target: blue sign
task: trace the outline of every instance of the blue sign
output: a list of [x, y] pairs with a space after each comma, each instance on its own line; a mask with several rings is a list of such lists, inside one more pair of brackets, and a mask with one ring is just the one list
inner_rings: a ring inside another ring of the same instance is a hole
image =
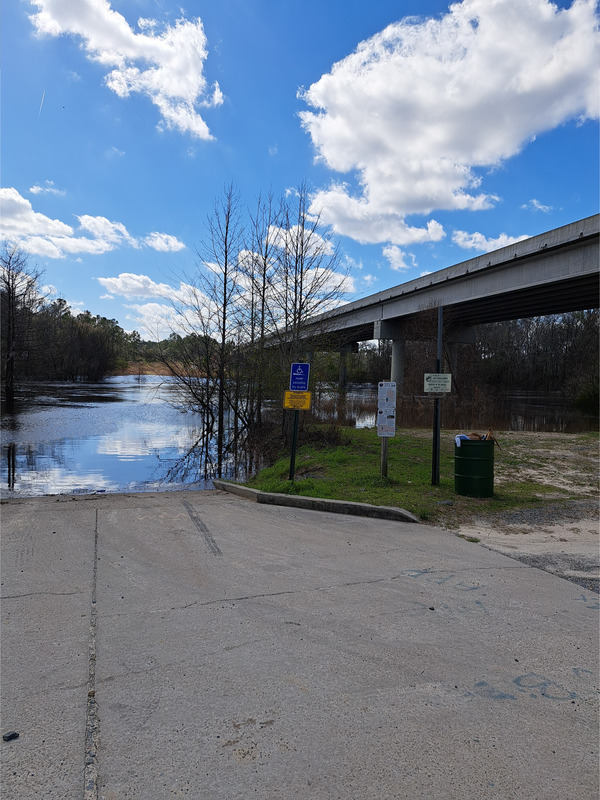
[[290, 379], [290, 391], [299, 391], [304, 392], [308, 391], [310, 364], [308, 363], [293, 363], [291, 368]]

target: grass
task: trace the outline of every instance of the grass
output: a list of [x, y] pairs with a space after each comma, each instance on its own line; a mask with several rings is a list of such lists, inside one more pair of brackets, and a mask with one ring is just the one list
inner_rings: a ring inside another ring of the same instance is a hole
[[[394, 438], [388, 439], [388, 478], [380, 477], [380, 441], [374, 429], [340, 428], [335, 445], [319, 442], [318, 427], [301, 432], [296, 458], [294, 481], [289, 481], [290, 457], [287, 453], [246, 483], [262, 491], [363, 502], [406, 509], [423, 521], [454, 528], [472, 519], [515, 509], [538, 508], [585, 497], [597, 497], [597, 472], [598, 434], [496, 434], [502, 446], [495, 449], [495, 481], [494, 496], [490, 498], [471, 498], [457, 495], [454, 490], [454, 431], [441, 431], [440, 484], [432, 487], [432, 432], [423, 430], [400, 429]], [[573, 466], [570, 484], [565, 478], [569, 472], [565, 464], [572, 455]], [[303, 439], [317, 439], [302, 444]]]

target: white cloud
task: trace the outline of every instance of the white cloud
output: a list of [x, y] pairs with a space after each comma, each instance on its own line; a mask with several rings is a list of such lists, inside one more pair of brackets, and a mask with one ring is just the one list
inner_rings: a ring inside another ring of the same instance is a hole
[[454, 231], [452, 235], [452, 239], [455, 244], [464, 249], [474, 249], [483, 252], [493, 251], [528, 238], [528, 236], [524, 235], [517, 237], [512, 237], [504, 233], [496, 238], [487, 238], [482, 234], [477, 232], [473, 233], [468, 233], [464, 231]]
[[[303, 282], [307, 295], [321, 296], [328, 293], [348, 294], [356, 291], [354, 280], [348, 273], [343, 274], [330, 268], [327, 264], [334, 264], [335, 248], [332, 242], [318, 233], [314, 228], [296, 225], [289, 228], [270, 226], [268, 236], [273, 245], [284, 258], [286, 252], [293, 262], [299, 248], [303, 249], [304, 261]], [[240, 251], [240, 258], [251, 260], [253, 255], [247, 251]], [[345, 267], [349, 270], [349, 262], [347, 258]], [[309, 262], [316, 266], [308, 267]], [[210, 264], [204, 264], [209, 268]]]
[[105, 157], [109, 160], [113, 160], [118, 158], [122, 158], [125, 154], [125, 151], [123, 151], [114, 146], [112, 146], [105, 151]]
[[323, 237], [308, 225], [303, 229], [298, 225], [289, 227], [289, 229], [275, 226], [270, 226], [268, 236], [273, 245], [283, 251], [287, 251], [293, 254], [301, 241], [305, 256], [309, 258], [313, 257], [315, 258], [333, 255], [334, 251], [334, 247], [331, 241]]
[[29, 192], [34, 195], [41, 194], [50, 194], [58, 196], [65, 196], [66, 192], [63, 190], [56, 189], [53, 181], [46, 180], [44, 186], [35, 185], [29, 188]]
[[[25, 198], [14, 188], [2, 188], [0, 192], [0, 239], [16, 243], [28, 253], [54, 259], [82, 253], [94, 255], [109, 252], [119, 247], [126, 246], [138, 249], [141, 245], [137, 239], [130, 235], [123, 223], [112, 221], [102, 216], [80, 215], [75, 218], [80, 222], [77, 230], [62, 221], [54, 219], [33, 210], [31, 202]], [[176, 251], [186, 247], [174, 237], [167, 234], [153, 232], [143, 240], [144, 244], [156, 250], [167, 251]]]
[[375, 204], [368, 199], [351, 197], [345, 185], [332, 184], [331, 188], [317, 193], [312, 199], [311, 212], [319, 215], [322, 222], [331, 226], [336, 233], [348, 236], [361, 243], [377, 243], [388, 241], [401, 245], [416, 244], [433, 241], [440, 241], [446, 235], [441, 224], [434, 220], [428, 220], [426, 227], [415, 227], [407, 224], [402, 213], [396, 212], [390, 204], [387, 208], [377, 208]]
[[143, 240], [145, 245], [161, 252], [175, 252], [184, 249], [185, 245], [173, 236], [168, 234], [153, 232]]
[[142, 332], [142, 338], [159, 341], [169, 337], [174, 332], [183, 335], [189, 332], [182, 327], [182, 319], [173, 306], [154, 302], [142, 304], [132, 304], [125, 306], [135, 313], [126, 318], [134, 323], [134, 327]]
[[38, 34], [51, 36], [70, 35], [81, 37], [88, 57], [106, 68], [105, 85], [123, 99], [135, 92], [147, 97], [155, 104], [161, 115], [159, 127], [178, 130], [201, 139], [212, 139], [211, 132], [197, 109], [220, 105], [224, 98], [218, 84], [210, 88], [204, 75], [204, 63], [207, 57], [207, 42], [201, 20], [178, 19], [175, 24], [162, 26], [156, 20], [138, 19], [139, 32], [135, 32], [123, 16], [112, 9], [108, 0], [78, 0], [72, 3], [61, 0], [30, 0], [39, 11], [29, 16]]
[[344, 266], [347, 271], [356, 270], [363, 270], [364, 266], [361, 259], [357, 260], [347, 254], [344, 254], [343, 258], [343, 262]]
[[66, 300], [68, 306], [73, 316], [78, 316], [84, 313], [84, 307], [85, 305], [83, 301], [78, 301]]
[[0, 193], [0, 215], [1, 237], [11, 240], [19, 239], [23, 236], [34, 234], [45, 236], [73, 236], [73, 228], [58, 220], [54, 220], [40, 213], [34, 211], [30, 202], [21, 196], [15, 188], [1, 188]]
[[477, 210], [492, 207], [499, 199], [484, 190], [478, 169], [496, 166], [519, 151], [538, 134], [571, 119], [597, 118], [599, 109], [596, 0], [575, 0], [569, 9], [559, 9], [548, 0], [466, 0], [451, 5], [447, 14], [437, 19], [417, 20], [410, 18], [395, 23], [365, 42], [300, 95], [312, 109], [301, 113], [302, 124], [311, 137], [319, 160], [338, 173], [355, 173], [361, 186], [358, 194], [340, 182], [316, 194], [312, 206], [335, 231], [363, 242], [389, 242], [398, 245], [437, 240], [444, 235], [440, 224], [430, 219], [424, 227], [410, 227], [403, 221], [408, 214], [430, 215], [434, 210]]
[[[352, 294], [356, 292], [356, 285], [353, 277], [349, 275], [345, 275], [326, 268], [317, 268], [307, 270], [305, 276], [305, 286], [318, 288], [319, 293], [348, 294]], [[345, 302], [336, 298], [335, 302]]]
[[103, 241], [84, 237], [32, 236], [23, 237], [20, 241], [20, 246], [29, 253], [54, 259], [63, 258], [69, 255], [76, 255], [80, 253], [91, 255], [99, 255], [114, 249], [113, 245]]
[[83, 215], [77, 217], [80, 223], [80, 228], [87, 233], [91, 234], [94, 240], [102, 242], [105, 247], [109, 250], [124, 242], [135, 248], [139, 247], [138, 242], [130, 235], [125, 227], [122, 223], [113, 222], [102, 216], [97, 216]]
[[129, 273], [122, 273], [117, 277], [98, 278], [98, 282], [112, 295], [117, 295], [129, 298], [134, 298], [157, 297], [163, 298], [172, 297], [177, 291], [167, 284], [161, 283], [157, 283], [149, 277], [145, 275]]
[[206, 295], [191, 285], [181, 282], [177, 288], [164, 283], [157, 283], [148, 276], [142, 274], [122, 273], [115, 277], [104, 277], [96, 279], [112, 297], [119, 296], [130, 300], [139, 299], [154, 298], [163, 302], [152, 301], [145, 303], [125, 306], [135, 311], [142, 327], [154, 336], [156, 331], [163, 333], [170, 328], [163, 338], [173, 331], [180, 333], [188, 333], [197, 328], [200, 315], [204, 324], [214, 313], [214, 306]]
[[544, 213], [548, 213], [552, 211], [552, 207], [543, 204], [533, 197], [528, 203], [522, 205], [521, 207], [523, 210], [527, 210], [540, 211]]
[[389, 262], [391, 269], [394, 271], [402, 272], [407, 270], [412, 267], [416, 267], [417, 265], [415, 257], [413, 254], [407, 254], [411, 260], [411, 263], [406, 263], [406, 253], [397, 246], [395, 245], [389, 245], [383, 248], [383, 255]]

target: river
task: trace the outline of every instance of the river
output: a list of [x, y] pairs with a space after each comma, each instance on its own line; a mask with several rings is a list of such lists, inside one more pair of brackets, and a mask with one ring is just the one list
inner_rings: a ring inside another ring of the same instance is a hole
[[[169, 378], [156, 376], [122, 376], [107, 379], [100, 383], [52, 383], [30, 384], [22, 391], [15, 414], [2, 416], [1, 476], [0, 497], [9, 497], [59, 494], [173, 490], [211, 488], [213, 483], [205, 478], [205, 466], [195, 445], [202, 432], [200, 415], [175, 408], [176, 386]], [[587, 420], [575, 412], [566, 410], [564, 401], [557, 396], [517, 393], [506, 400], [500, 414], [490, 409], [475, 422], [473, 414], [463, 415], [462, 405], [448, 399], [443, 402], [442, 425], [449, 429], [485, 430], [490, 426], [497, 430], [545, 430], [563, 432], [597, 429], [597, 420]], [[319, 389], [314, 394], [313, 413], [323, 421], [336, 419], [346, 425], [374, 427], [377, 408], [376, 386], [357, 385], [349, 388], [341, 406], [334, 390]], [[398, 404], [397, 427], [430, 427], [432, 420], [431, 398], [405, 398]], [[225, 463], [225, 477], [236, 477], [233, 463]]]
[[72, 493], [146, 491], [166, 489], [207, 488], [201, 475], [201, 465], [192, 463], [186, 457], [201, 433], [199, 415], [180, 411], [172, 405], [175, 387], [167, 378], [154, 376], [108, 378], [101, 383], [31, 384], [16, 413], [2, 417], [2, 464], [0, 494], [4, 497]]

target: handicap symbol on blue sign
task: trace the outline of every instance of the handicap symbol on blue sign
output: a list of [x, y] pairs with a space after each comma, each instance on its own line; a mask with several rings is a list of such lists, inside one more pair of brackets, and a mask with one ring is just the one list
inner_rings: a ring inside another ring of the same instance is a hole
[[291, 368], [290, 379], [290, 391], [300, 391], [304, 392], [308, 391], [310, 364], [308, 363], [293, 363]]

